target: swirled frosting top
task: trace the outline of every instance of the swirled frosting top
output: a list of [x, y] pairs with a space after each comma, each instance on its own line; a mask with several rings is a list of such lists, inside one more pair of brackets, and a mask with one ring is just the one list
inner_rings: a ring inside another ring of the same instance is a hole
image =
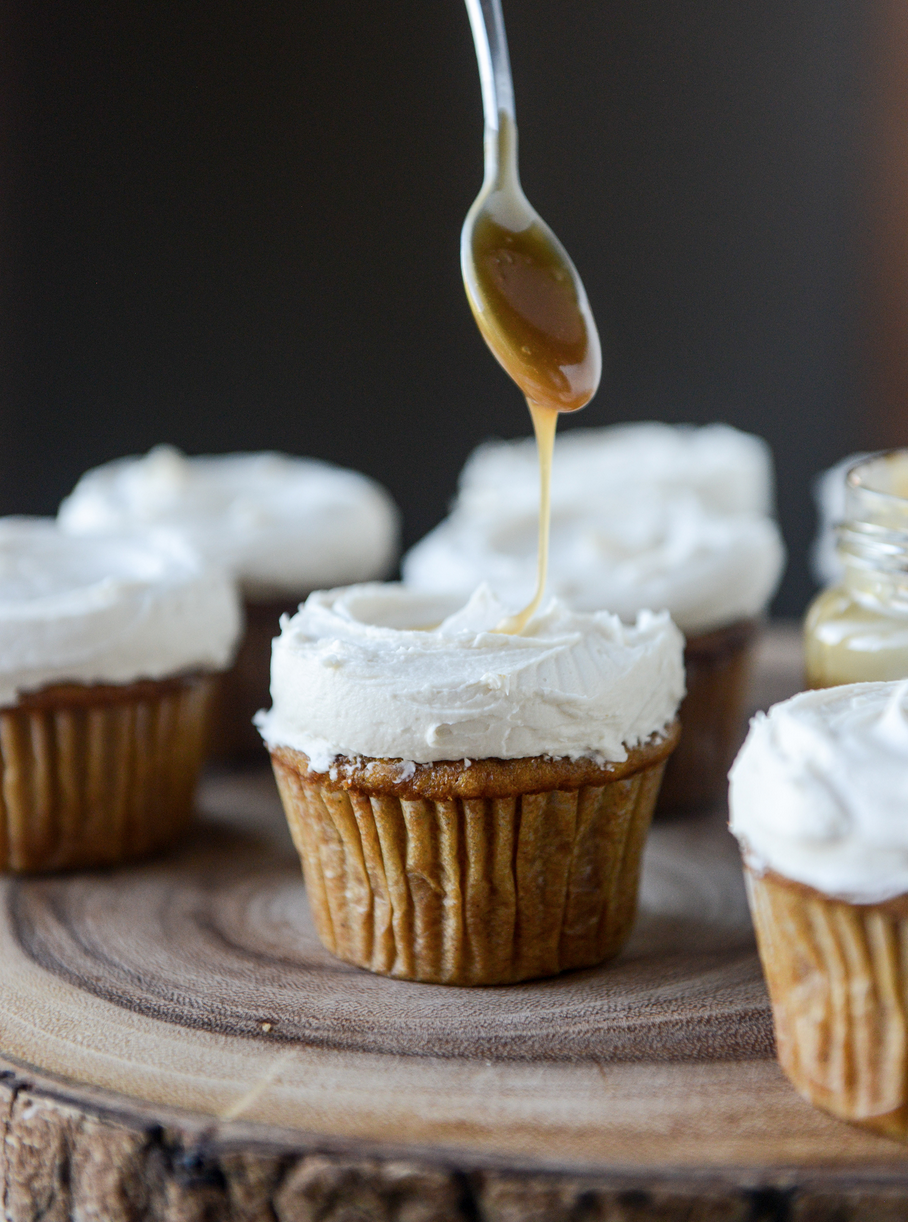
[[746, 740], [730, 773], [730, 824], [750, 865], [759, 871], [766, 868], [828, 894], [856, 902], [876, 902], [908, 893], [908, 681], [862, 683], [804, 692], [755, 717]]
[[229, 664], [240, 629], [241, 616], [234, 584], [228, 574], [205, 563], [178, 539], [160, 532], [140, 541], [132, 536], [96, 536], [75, 539], [62, 533], [52, 519], [0, 518], [0, 705], [14, 705], [19, 695], [56, 683], [128, 683], [140, 679], [157, 679], [185, 671], [220, 669]]
[[272, 659], [272, 709], [257, 718], [267, 744], [304, 751], [315, 771], [325, 771], [336, 756], [391, 758], [419, 763], [466, 758], [597, 757], [609, 762], [625, 760], [628, 750], [671, 724], [684, 692], [683, 639], [667, 614], [642, 613], [634, 626], [626, 626], [609, 613], [577, 614], [553, 599], [518, 636], [492, 632], [504, 610], [487, 588], [480, 588], [461, 609], [448, 597], [412, 591], [399, 584], [368, 584], [312, 594], [294, 618], [284, 620]]
[[398, 513], [388, 494], [377, 483], [358, 473], [319, 461], [267, 452], [189, 458], [171, 446], [158, 446], [142, 457], [118, 459], [86, 473], [60, 507], [59, 518], [63, 530], [78, 534], [166, 527], [179, 533], [205, 557], [232, 571], [247, 596], [254, 599], [293, 597], [321, 587], [385, 576], [395, 559], [398, 543]]
[[[653, 423], [594, 430], [573, 429], [557, 441], [553, 469], [549, 590], [573, 608], [589, 611], [607, 608], [629, 622], [642, 608], [667, 609], [685, 633], [704, 632], [762, 612], [776, 587], [784, 562], [784, 550], [776, 524], [767, 514], [772, 502], [772, 469], [768, 448], [761, 440], [720, 424], [695, 429]], [[455, 591], [463, 597], [484, 579], [510, 608], [528, 601], [534, 582], [539, 482], [532, 440], [481, 446], [465, 465], [452, 514], [410, 551], [403, 561], [404, 580], [416, 588]]]

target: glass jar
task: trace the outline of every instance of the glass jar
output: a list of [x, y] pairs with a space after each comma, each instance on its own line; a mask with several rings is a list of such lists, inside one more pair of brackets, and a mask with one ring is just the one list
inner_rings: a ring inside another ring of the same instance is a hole
[[808, 686], [817, 688], [862, 681], [908, 678], [908, 449], [875, 455], [852, 466], [846, 476], [845, 520], [837, 527], [837, 553], [845, 571], [839, 584], [821, 592], [809, 607], [805, 623], [805, 649]]

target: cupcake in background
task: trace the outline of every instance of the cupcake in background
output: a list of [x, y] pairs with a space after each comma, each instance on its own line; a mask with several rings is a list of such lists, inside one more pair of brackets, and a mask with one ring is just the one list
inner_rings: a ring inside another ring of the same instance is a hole
[[505, 609], [482, 587], [460, 611], [456, 600], [392, 585], [371, 584], [312, 594], [275, 643], [272, 670], [272, 709], [256, 718], [272, 759], [287, 818], [301, 860], [316, 928], [328, 949], [348, 961], [386, 976], [457, 985], [503, 984], [599, 963], [618, 952], [633, 922], [642, 850], [666, 760], [677, 741], [676, 711], [684, 690], [681, 635], [666, 614], [642, 613], [633, 627], [606, 613], [580, 614], [552, 599], [519, 636], [493, 632]]
[[759, 950], [773, 1007], [778, 1056], [783, 1069], [802, 1095], [833, 1114], [903, 1141], [908, 1140], [908, 758], [908, 681], [855, 684], [802, 693], [757, 716], [730, 774], [731, 830], [740, 841]]
[[207, 564], [177, 538], [162, 532], [139, 538], [112, 534], [75, 538], [63, 534], [52, 519], [0, 519], [0, 850], [0, 869], [30, 871], [109, 865], [169, 846], [181, 835], [191, 817], [197, 775], [207, 749], [215, 676], [231, 663], [242, 620], [235, 587], [229, 575]]
[[[774, 511], [774, 480], [772, 454], [765, 440], [723, 424], [696, 426], [645, 422], [593, 428], [574, 428], [557, 436], [556, 451], [559, 461], [552, 474], [553, 499], [569, 503], [608, 492], [608, 485], [626, 486], [635, 483], [667, 490], [692, 491], [705, 506], [718, 513], [750, 512], [765, 516]], [[490, 441], [475, 448], [459, 477], [457, 505], [486, 515], [498, 505], [512, 505], [515, 492], [532, 508], [538, 501], [538, 463], [533, 437], [508, 442]]]
[[[549, 591], [580, 611], [609, 610], [631, 623], [641, 609], [667, 610], [686, 636], [687, 697], [681, 710], [682, 738], [667, 770], [659, 805], [665, 809], [698, 807], [722, 797], [727, 770], [739, 739], [753, 642], [758, 621], [777, 587], [784, 564], [784, 546], [772, 517], [773, 481], [771, 453], [763, 440], [720, 424], [699, 428], [650, 423], [595, 429], [574, 429], [557, 439], [553, 466]], [[450, 591], [463, 598], [484, 580], [509, 607], [529, 602], [536, 578], [538, 473], [535, 444], [528, 440], [486, 443], [467, 461], [450, 515], [403, 558], [403, 580], [416, 589]]]
[[164, 526], [180, 535], [207, 559], [229, 570], [239, 584], [245, 606], [246, 630], [235, 665], [224, 681], [214, 748], [219, 755], [234, 756], [260, 750], [260, 742], [250, 719], [267, 701], [271, 642], [283, 613], [292, 613], [313, 589], [387, 576], [398, 555], [399, 515], [389, 495], [377, 483], [358, 473], [315, 460], [267, 452], [189, 458], [173, 447], [162, 444], [143, 457], [119, 459], [87, 472], [60, 506], [58, 520], [63, 531], [83, 535], [114, 530], [139, 532]]

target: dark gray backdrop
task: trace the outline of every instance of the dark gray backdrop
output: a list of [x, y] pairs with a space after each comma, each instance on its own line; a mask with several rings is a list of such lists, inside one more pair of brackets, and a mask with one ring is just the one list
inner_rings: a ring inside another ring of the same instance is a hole
[[[387, 484], [404, 510], [408, 543], [442, 516], [462, 460], [479, 439], [528, 432], [526, 409], [475, 333], [459, 280], [457, 235], [481, 177], [481, 103], [467, 20], [459, 0], [178, 0], [14, 0], [5, 11], [6, 105], [3, 194], [0, 512], [50, 512], [85, 467], [168, 439], [192, 452], [275, 447], [362, 468]], [[505, 0], [527, 194], [564, 240], [584, 277], [605, 344], [604, 388], [576, 424], [647, 418], [701, 422], [724, 419], [768, 437], [778, 457], [780, 513], [793, 557], [777, 609], [798, 613], [811, 590], [803, 556], [813, 525], [807, 484], [812, 473], [866, 440], [861, 417], [856, 312], [861, 222], [857, 178], [865, 12], [856, 0]]]

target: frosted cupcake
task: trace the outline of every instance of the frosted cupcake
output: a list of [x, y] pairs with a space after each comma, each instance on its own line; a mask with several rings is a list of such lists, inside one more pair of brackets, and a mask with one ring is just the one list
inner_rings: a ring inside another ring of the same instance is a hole
[[773, 1006], [779, 1060], [788, 1077], [808, 1100], [840, 1117], [905, 1141], [908, 1137], [908, 857], [908, 682], [856, 684], [803, 693], [757, 716], [731, 773], [731, 827], [741, 844], [759, 949]]
[[392, 585], [365, 585], [313, 594], [295, 617], [284, 621], [272, 662], [272, 709], [257, 720], [271, 754], [287, 817], [302, 863], [314, 918], [323, 943], [339, 957], [382, 974], [429, 982], [469, 985], [506, 983], [600, 962], [619, 951], [633, 921], [642, 848], [666, 760], [677, 740], [676, 710], [683, 693], [682, 638], [666, 614], [643, 613], [632, 628], [607, 613], [579, 614], [554, 601], [517, 637], [492, 632], [504, 609], [482, 588], [459, 612], [449, 599]]
[[27, 871], [111, 864], [167, 846], [179, 836], [191, 816], [196, 777], [206, 748], [214, 676], [230, 663], [241, 623], [235, 587], [227, 575], [200, 562], [180, 541], [162, 535], [141, 541], [116, 535], [77, 539], [65, 536], [51, 519], [0, 519], [0, 868]]
[[[549, 590], [574, 609], [585, 611], [608, 609], [630, 623], [643, 608], [667, 609], [686, 637], [687, 697], [681, 711], [683, 738], [666, 772], [660, 806], [693, 808], [723, 795], [727, 770], [739, 738], [751, 652], [757, 622], [777, 586], [784, 562], [784, 547], [772, 517], [772, 465], [768, 447], [761, 440], [720, 424], [697, 429], [651, 423], [594, 430], [575, 429], [557, 439], [553, 472]], [[466, 464], [451, 515], [411, 550], [403, 561], [403, 579], [416, 589], [452, 591], [463, 598], [483, 579], [511, 607], [528, 603], [535, 583], [538, 477], [532, 440], [481, 446]]]
[[261, 749], [250, 718], [267, 700], [270, 647], [281, 613], [292, 613], [312, 589], [386, 576], [397, 556], [399, 516], [389, 496], [378, 484], [362, 475], [314, 460], [272, 453], [242, 454], [188, 458], [171, 446], [158, 446], [142, 458], [122, 458], [86, 473], [59, 509], [61, 528], [75, 534], [165, 527], [177, 533], [209, 560], [229, 570], [239, 583], [245, 604], [246, 632], [235, 666], [226, 681], [217, 747], [226, 755]]

